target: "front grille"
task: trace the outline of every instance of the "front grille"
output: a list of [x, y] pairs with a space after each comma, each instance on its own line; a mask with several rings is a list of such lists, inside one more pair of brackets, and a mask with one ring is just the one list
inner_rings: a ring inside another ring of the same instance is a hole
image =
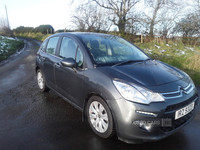
[[193, 101], [197, 99], [198, 99], [198, 95], [195, 95], [188, 100], [178, 104], [168, 106], [166, 109], [166, 112], [174, 111], [182, 108], [188, 105]]
[[164, 93], [161, 93], [161, 94], [165, 99], [169, 99], [178, 98], [183, 96], [183, 93], [188, 94], [192, 91], [195, 87], [193, 83], [188, 84], [185, 88], [184, 86], [184, 88], [180, 86], [178, 86], [178, 90], [176, 91]]
[[182, 117], [177, 120], [172, 120], [172, 126], [170, 127], [160, 127], [161, 130], [165, 132], [169, 132], [179, 127], [190, 120], [194, 114], [194, 110], [192, 111], [188, 114]]

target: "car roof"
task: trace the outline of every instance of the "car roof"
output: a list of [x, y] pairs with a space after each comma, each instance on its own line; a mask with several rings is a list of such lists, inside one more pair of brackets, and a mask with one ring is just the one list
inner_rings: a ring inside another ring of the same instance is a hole
[[102, 33], [101, 33], [87, 32], [64, 32], [60, 33], [57, 33], [50, 36], [50, 37], [57, 36], [71, 35], [73, 35], [77, 37], [79, 37], [81, 35], [96, 35], [101, 36], [99, 35], [104, 36], [102, 35], [107, 36], [114, 36], [114, 35]]
[[57, 33], [60, 34], [67, 34], [80, 35], [111, 35], [109, 34], [101, 33], [87, 32], [64, 32], [62, 33]]

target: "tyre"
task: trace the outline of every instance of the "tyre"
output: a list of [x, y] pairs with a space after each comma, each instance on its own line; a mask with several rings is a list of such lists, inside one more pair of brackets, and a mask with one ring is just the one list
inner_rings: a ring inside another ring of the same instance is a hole
[[37, 81], [39, 88], [41, 92], [48, 92], [49, 90], [50, 89], [46, 86], [46, 82], [43, 74], [41, 70], [39, 68], [37, 71]]
[[105, 101], [101, 98], [97, 96], [93, 96], [88, 100], [87, 107], [87, 118], [90, 126], [95, 133], [99, 136], [103, 138], [107, 138], [112, 136], [114, 132], [114, 126], [113, 122], [112, 115], [108, 106]]

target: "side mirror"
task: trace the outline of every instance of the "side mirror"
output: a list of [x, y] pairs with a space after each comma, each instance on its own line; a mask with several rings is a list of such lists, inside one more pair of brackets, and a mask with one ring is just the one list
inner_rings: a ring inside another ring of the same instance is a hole
[[76, 63], [74, 59], [72, 58], [66, 58], [62, 60], [61, 59], [61, 63], [63, 66], [72, 68], [75, 67]]

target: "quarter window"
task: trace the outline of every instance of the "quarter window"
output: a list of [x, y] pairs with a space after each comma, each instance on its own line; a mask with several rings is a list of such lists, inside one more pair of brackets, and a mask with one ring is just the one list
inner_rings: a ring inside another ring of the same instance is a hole
[[59, 37], [54, 37], [50, 39], [47, 46], [46, 52], [50, 54], [55, 55], [56, 48]]
[[81, 48], [78, 48], [76, 58], [76, 65], [80, 68], [82, 68], [83, 64], [83, 55], [80, 49]]

